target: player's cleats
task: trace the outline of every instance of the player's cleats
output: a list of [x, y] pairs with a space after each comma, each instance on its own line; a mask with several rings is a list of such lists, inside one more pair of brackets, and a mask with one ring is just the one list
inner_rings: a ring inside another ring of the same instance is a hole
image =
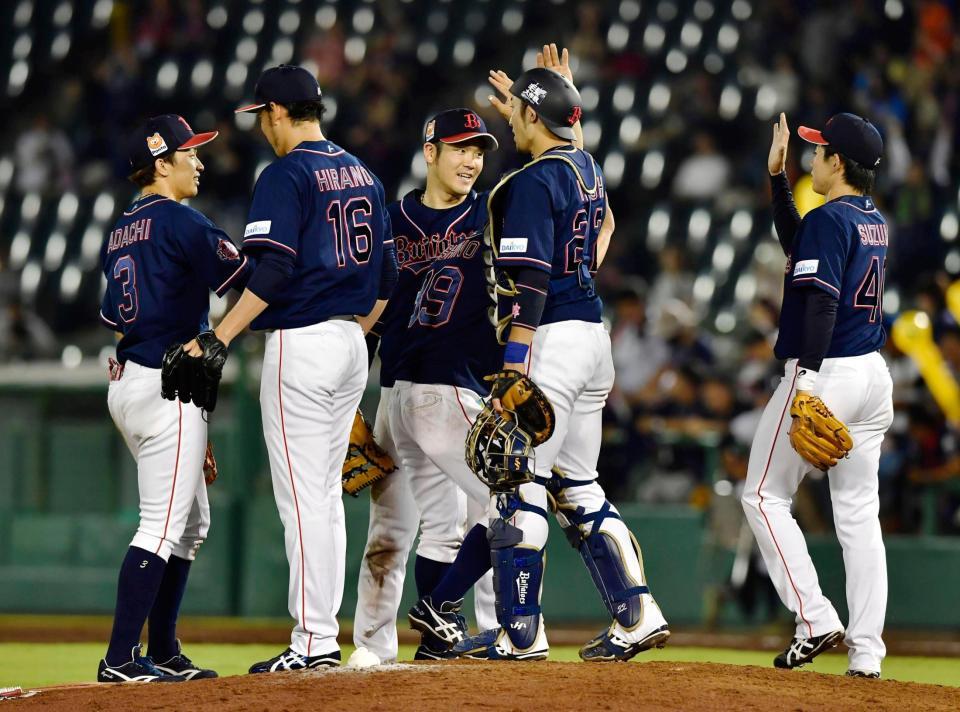
[[533, 645], [528, 650], [519, 650], [515, 648], [505, 630], [501, 628], [495, 628], [468, 638], [454, 646], [453, 652], [460, 657], [474, 659], [497, 660], [526, 660], [530, 661], [547, 660], [549, 649], [541, 618], [538, 633]]
[[339, 650], [323, 655], [308, 657], [295, 652], [288, 648], [277, 656], [268, 660], [256, 663], [250, 667], [249, 674], [294, 670], [301, 670], [322, 667], [336, 667], [340, 665], [341, 657]]
[[450, 647], [439, 641], [434, 641], [434, 645], [438, 647], [433, 647], [427, 643], [428, 636], [424, 635], [414, 655], [414, 660], [440, 660], [455, 659], [457, 656]]
[[844, 637], [844, 630], [840, 629], [820, 636], [816, 636], [808, 639], [793, 638], [789, 646], [774, 659], [774, 667], [784, 669], [792, 669], [808, 663], [821, 653], [836, 646]]
[[464, 599], [452, 602], [443, 602], [438, 608], [434, 605], [430, 596], [424, 596], [408, 612], [408, 619], [412, 628], [421, 632], [432, 636], [448, 646], [452, 646], [466, 638], [467, 628], [466, 620], [460, 612]]
[[118, 666], [109, 666], [105, 659], [101, 660], [98, 668], [97, 681], [104, 683], [136, 683], [159, 682], [181, 682], [185, 679], [178, 676], [166, 674], [158, 669], [149, 657], [140, 655], [141, 646], [137, 645], [132, 648], [130, 661]]
[[218, 674], [214, 671], [210, 669], [203, 669], [193, 663], [187, 656], [183, 655], [181, 645], [179, 640], [177, 640], [177, 655], [163, 662], [159, 662], [155, 663], [155, 667], [164, 674], [178, 676], [185, 680], [217, 678]]
[[880, 679], [880, 671], [871, 671], [865, 670], [851, 669], [846, 672], [846, 676], [850, 677], [872, 679]]
[[671, 634], [667, 622], [653, 597], [644, 593], [641, 597], [641, 603], [639, 623], [630, 629], [626, 628], [615, 619], [609, 627], [587, 643], [580, 649], [579, 655], [582, 660], [592, 662], [627, 661], [640, 653], [650, 649], [664, 647]]

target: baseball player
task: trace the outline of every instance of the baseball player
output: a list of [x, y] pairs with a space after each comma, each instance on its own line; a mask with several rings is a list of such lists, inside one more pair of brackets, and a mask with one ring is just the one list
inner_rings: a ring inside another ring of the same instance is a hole
[[[152, 118], [132, 134], [127, 145], [133, 180], [142, 192], [119, 219], [102, 247], [101, 260], [107, 285], [100, 312], [101, 321], [119, 335], [115, 359], [111, 359], [108, 409], [137, 463], [141, 519], [120, 570], [114, 623], [108, 651], [98, 667], [99, 682], [145, 682], [216, 677], [216, 672], [195, 666], [181, 651], [176, 635], [176, 622], [190, 567], [209, 529], [210, 517], [204, 473], [208, 426], [199, 408], [160, 397], [160, 365], [165, 350], [173, 343], [179, 343], [207, 325], [210, 288], [221, 297], [230, 287], [241, 288], [250, 274], [250, 261], [239, 253], [227, 235], [200, 213], [180, 202], [197, 195], [203, 166], [196, 149], [216, 138], [217, 132], [195, 134], [182, 116], [164, 115]], [[140, 633], [149, 615], [149, 657], [140, 656]]]
[[[877, 129], [862, 117], [844, 113], [829, 118], [822, 132], [801, 126], [799, 136], [817, 145], [812, 166], [813, 189], [828, 201], [801, 219], [794, 204], [784, 171], [789, 133], [784, 114], [775, 126], [768, 164], [773, 192], [773, 210], [779, 240], [788, 258], [776, 356], [786, 360], [785, 375], [765, 409], [752, 445], [742, 503], [781, 601], [796, 615], [796, 636], [774, 662], [777, 667], [794, 669], [844, 640], [849, 648], [849, 675], [876, 678], [886, 651], [881, 638], [887, 597], [885, 554], [878, 517], [878, 465], [882, 440], [893, 419], [891, 378], [879, 350], [886, 340], [882, 324], [882, 296], [888, 240], [887, 224], [869, 195], [884, 147]], [[816, 467], [828, 473], [836, 530], [843, 550], [849, 620], [846, 632], [831, 602], [823, 595], [801, 531], [790, 512], [792, 498], [804, 476]], [[810, 424], [834, 420], [831, 430], [849, 435], [840, 458], [826, 457], [806, 443]]]
[[[374, 490], [367, 544], [361, 570], [354, 630], [356, 648], [367, 648], [384, 661], [397, 657], [396, 619], [406, 559], [419, 523], [421, 532], [415, 567], [418, 597], [428, 596], [456, 557], [466, 529], [478, 525], [484, 534], [490, 493], [468, 468], [463, 458], [463, 442], [482, 405], [483, 377], [498, 367], [501, 354], [489, 312], [493, 306], [485, 273], [483, 231], [487, 221], [486, 195], [472, 189], [483, 168], [484, 153], [499, 147], [480, 117], [470, 109], [451, 109], [435, 115], [425, 124], [423, 153], [427, 169], [425, 190], [415, 189], [389, 207], [399, 267], [398, 285], [376, 330], [380, 335], [382, 403], [376, 424], [394, 449], [400, 470], [387, 478], [390, 483]], [[491, 582], [484, 578], [477, 587], [476, 616], [481, 630], [496, 625]], [[414, 659], [437, 659], [452, 656], [448, 646], [426, 631]], [[416, 508], [411, 516], [404, 509]]]
[[[323, 108], [317, 79], [299, 66], [283, 65], [266, 70], [256, 83], [255, 102], [236, 111], [257, 111], [261, 130], [279, 159], [263, 170], [256, 184], [242, 249], [255, 254], [259, 262], [238, 302], [215, 330], [216, 337], [227, 346], [247, 326], [267, 332], [260, 395], [263, 423], [276, 502], [284, 527], [286, 552], [290, 568], [288, 605], [295, 622], [289, 647], [274, 658], [252, 665], [250, 673], [340, 665], [337, 614], [341, 602], [345, 570], [345, 531], [340, 472], [347, 450], [350, 428], [367, 379], [367, 352], [363, 333], [377, 320], [396, 279], [396, 262], [382, 185], [358, 159], [325, 138], [320, 125]], [[203, 355], [195, 340], [185, 347], [193, 356]]]
[[[499, 626], [455, 645], [454, 652], [467, 657], [495, 659], [545, 659], [549, 651], [539, 606], [546, 528], [547, 486], [558, 506], [558, 517], [577, 547], [614, 620], [611, 626], [579, 651], [584, 660], [626, 660], [651, 647], [663, 645], [671, 633], [647, 586], [637, 543], [595, 480], [601, 435], [601, 411], [614, 379], [609, 337], [601, 322], [601, 303], [593, 287], [593, 274], [612, 228], [600, 170], [590, 155], [579, 149], [580, 96], [572, 84], [566, 49], [560, 58], [555, 45], [545, 46], [537, 68], [524, 73], [511, 85], [503, 72], [490, 73], [494, 86], [510, 86], [510, 121], [518, 151], [534, 156], [524, 168], [505, 177], [489, 195], [490, 237], [496, 257], [499, 291], [511, 296], [498, 302], [500, 329], [508, 337], [501, 368], [526, 373], [546, 393], [556, 413], [556, 427], [552, 438], [536, 449], [536, 481], [522, 485], [513, 494], [496, 498], [488, 538], [493, 564]], [[435, 591], [429, 615], [448, 624], [437, 591], [447, 590], [447, 576]]]

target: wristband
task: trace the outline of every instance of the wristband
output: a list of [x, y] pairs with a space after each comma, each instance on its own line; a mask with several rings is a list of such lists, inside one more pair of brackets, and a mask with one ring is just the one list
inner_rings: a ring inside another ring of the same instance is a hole
[[801, 391], [812, 391], [818, 376], [818, 372], [808, 368], [800, 368], [796, 380], [796, 390]]
[[520, 342], [510, 341], [506, 344], [504, 352], [504, 363], [524, 363], [527, 357], [529, 350], [529, 345]]

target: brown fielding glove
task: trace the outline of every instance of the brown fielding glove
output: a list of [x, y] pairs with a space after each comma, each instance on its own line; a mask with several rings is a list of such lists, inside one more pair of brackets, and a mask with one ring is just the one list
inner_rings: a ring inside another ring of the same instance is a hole
[[555, 414], [552, 406], [543, 391], [527, 376], [515, 370], [502, 370], [483, 379], [492, 383], [491, 398], [499, 399], [504, 412], [509, 413], [519, 427], [531, 437], [531, 445], [535, 447], [545, 442], [552, 436], [555, 425]]
[[218, 478], [218, 468], [213, 449], [212, 442], [208, 441], [203, 466], [204, 477], [206, 485], [211, 485]]
[[793, 421], [789, 436], [792, 447], [803, 459], [818, 469], [825, 471], [836, 465], [838, 459], [845, 458], [853, 446], [853, 441], [845, 424], [833, 415], [830, 410], [819, 397], [803, 393], [796, 393], [789, 411]]
[[359, 492], [397, 469], [390, 456], [375, 442], [372, 432], [361, 411], [358, 409], [351, 429], [348, 450], [342, 470], [342, 486], [344, 491], [356, 498]]

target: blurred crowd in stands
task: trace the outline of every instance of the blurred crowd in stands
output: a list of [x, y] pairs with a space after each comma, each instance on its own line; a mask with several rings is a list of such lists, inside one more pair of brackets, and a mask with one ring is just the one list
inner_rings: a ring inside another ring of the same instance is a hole
[[[624, 81], [645, 89], [658, 80], [671, 88], [666, 110], [643, 113], [642, 130], [620, 140], [630, 178], [610, 190], [618, 228], [599, 279], [611, 324], [618, 381], [608, 405], [600, 477], [614, 499], [708, 505], [720, 482], [742, 482], [755, 425], [783, 365], [773, 358], [784, 260], [769, 229], [755, 259], [744, 264], [751, 288], [731, 295], [730, 320], [720, 322], [716, 304], [696, 296], [703, 264], [687, 248], [686, 224], [672, 228], [661, 243], [649, 239], [650, 205], [699, 207], [726, 219], [738, 209], [761, 215], [769, 200], [766, 160], [772, 121], [783, 110], [793, 131], [800, 124], [817, 127], [838, 110], [862, 113], [882, 130], [886, 149], [874, 197], [891, 225], [886, 304], [887, 320], [910, 308], [930, 315], [936, 341], [954, 377], [960, 379], [960, 327], [946, 306], [945, 290], [960, 274], [956, 216], [960, 194], [960, 47], [957, 3], [938, 0], [859, 0], [847, 3], [811, 0], [734, 1], [738, 37], [719, 66], [711, 57], [669, 72], [649, 54], [642, 28], [612, 49], [614, 19], [640, 11], [641, 2], [522, 2], [522, 29], [509, 39], [504, 32], [511, 3], [373, 2], [370, 26], [332, 4], [318, 4], [295, 29], [297, 56], [277, 39], [266, 62], [295, 61], [315, 68], [328, 100], [327, 133], [372, 166], [393, 198], [417, 182], [416, 157], [422, 123], [433, 109], [466, 104], [482, 111], [501, 140], [502, 151], [490, 155], [478, 188], [489, 188], [503, 170], [518, 165], [506, 125], [482, 101], [487, 69], [498, 67], [515, 74], [527, 48], [555, 39], [572, 50], [576, 81], [607, 88]], [[121, 137], [144, 116], [171, 111], [183, 112], [198, 130], [218, 129], [221, 137], [201, 154], [206, 166], [197, 207], [238, 236], [257, 170], [272, 157], [264, 141], [230, 110], [251, 92], [256, 71], [238, 84], [218, 72], [243, 50], [226, 36], [218, 11], [244, 4], [191, 0], [114, 1], [109, 19], [98, 32], [77, 37], [66, 61], [38, 63], [19, 96], [0, 99], [11, 124], [0, 138], [0, 153], [13, 159], [13, 194], [54, 196], [69, 190], [86, 197], [106, 188], [132, 198]], [[885, 443], [881, 472], [882, 517], [887, 532], [960, 533], [960, 434], [934, 404], [911, 361], [888, 343], [885, 353], [896, 383], [897, 419]], [[65, 333], [107, 344], [110, 335], [96, 331], [96, 303], [82, 305], [91, 318], [66, 324], [22, 301], [0, 248], [0, 360], [58, 357]], [[465, 62], [431, 61], [421, 39], [427, 34], [440, 35], [459, 13], [474, 39]], [[224, 90], [201, 99], [174, 73], [175, 92], [156, 89], [166, 65], [197, 68], [208, 57]], [[707, 18], [732, 4], [726, 0], [659, 0], [643, 4], [644, 17], [668, 26], [678, 13]], [[810, 478], [798, 498], [798, 513], [808, 531], [830, 528], [829, 493], [823, 478]], [[795, 139], [787, 169], [802, 208], [817, 205], [805, 176], [812, 152]], [[657, 151], [664, 161], [654, 180], [629, 170], [629, 162]], [[595, 116], [608, 135], [617, 131], [610, 115]], [[259, 34], [260, 55], [277, 38]], [[443, 4], [453, 8], [447, 15], [425, 10]], [[757, 106], [739, 105], [749, 91]]]

